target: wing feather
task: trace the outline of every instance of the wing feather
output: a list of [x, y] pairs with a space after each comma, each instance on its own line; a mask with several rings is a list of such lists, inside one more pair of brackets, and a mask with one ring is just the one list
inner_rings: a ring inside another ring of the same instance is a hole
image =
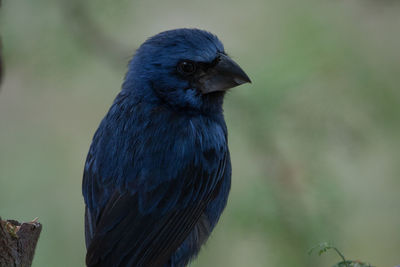
[[[121, 193], [116, 191], [104, 210], [100, 219], [87, 254], [87, 266], [162, 266], [182, 243], [192, 230], [203, 214], [205, 209], [219, 191], [219, 186], [224, 170], [218, 169], [210, 175], [204, 175], [205, 172], [196, 168], [182, 172], [186, 174], [192, 173], [191, 177], [179, 177], [175, 179], [193, 179], [195, 182], [183, 190], [177, 202], [181, 203], [187, 196], [184, 191], [196, 190], [201, 199], [197, 197], [188, 201], [186, 206], [182, 206], [178, 208], [174, 205], [169, 207], [165, 213], [144, 213], [140, 212], [138, 194]], [[217, 180], [215, 188], [209, 188], [215, 178]], [[170, 188], [166, 195], [173, 194], [174, 188]], [[167, 207], [156, 207], [161, 211]], [[116, 224], [116, 218], [121, 218]], [[226, 164], [220, 164], [220, 168]]]

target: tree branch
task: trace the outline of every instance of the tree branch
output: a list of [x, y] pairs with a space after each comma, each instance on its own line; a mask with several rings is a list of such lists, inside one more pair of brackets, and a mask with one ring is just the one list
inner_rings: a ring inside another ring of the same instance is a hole
[[0, 217], [0, 267], [27, 267], [31, 266], [36, 246], [42, 229], [42, 225], [36, 221], [36, 219], [31, 222], [23, 223], [22, 224], [13, 220], [2, 221]]

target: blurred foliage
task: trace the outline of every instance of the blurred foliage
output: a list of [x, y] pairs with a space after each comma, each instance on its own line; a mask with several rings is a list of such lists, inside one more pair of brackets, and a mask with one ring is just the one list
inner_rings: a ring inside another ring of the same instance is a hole
[[339, 257], [343, 260], [332, 266], [335, 267], [375, 267], [367, 263], [362, 262], [358, 260], [346, 260], [345, 256], [339, 250], [339, 249], [332, 245], [327, 242], [324, 242], [312, 248], [309, 252], [310, 255], [313, 251], [318, 249], [318, 254], [321, 255], [329, 250], [334, 250], [339, 256]]
[[134, 51], [146, 38], [163, 30], [180, 27], [196, 27], [209, 30], [219, 36], [228, 52], [248, 73], [254, 84], [233, 89], [225, 100], [225, 112], [229, 130], [233, 169], [233, 185], [227, 209], [208, 243], [192, 266], [299, 266], [331, 266], [337, 259], [329, 253], [323, 257], [310, 257], [306, 251], [321, 240], [332, 240], [349, 255], [371, 262], [378, 266], [392, 266], [399, 264], [400, 234], [399, 188], [400, 128], [400, 52], [400, 3], [396, 1], [355, 0], [351, 1], [304, 0], [194, 1], [96, 1], [38, 0], [33, 1], [9, 0], [3, 2], [0, 18], [6, 72], [0, 94], [0, 213], [1, 217], [28, 221], [38, 216], [43, 228], [33, 266], [84, 266], [83, 202], [80, 189], [84, 161], [94, 132], [120, 87], [127, 63]]

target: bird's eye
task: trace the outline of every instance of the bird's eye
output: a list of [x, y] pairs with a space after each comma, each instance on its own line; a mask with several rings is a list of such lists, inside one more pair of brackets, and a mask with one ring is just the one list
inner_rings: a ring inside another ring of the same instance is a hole
[[193, 62], [187, 61], [183, 61], [179, 63], [177, 67], [178, 70], [181, 74], [188, 75], [194, 74], [196, 71], [196, 66]]

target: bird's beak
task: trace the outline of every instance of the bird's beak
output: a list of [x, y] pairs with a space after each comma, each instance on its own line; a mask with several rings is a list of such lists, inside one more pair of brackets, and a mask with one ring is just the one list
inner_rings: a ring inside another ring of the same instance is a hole
[[218, 63], [214, 66], [208, 69], [206, 74], [199, 78], [200, 89], [203, 94], [207, 94], [212, 92], [221, 91], [225, 91], [229, 89], [245, 83], [251, 83], [250, 79], [240, 66], [229, 57], [220, 53]]

